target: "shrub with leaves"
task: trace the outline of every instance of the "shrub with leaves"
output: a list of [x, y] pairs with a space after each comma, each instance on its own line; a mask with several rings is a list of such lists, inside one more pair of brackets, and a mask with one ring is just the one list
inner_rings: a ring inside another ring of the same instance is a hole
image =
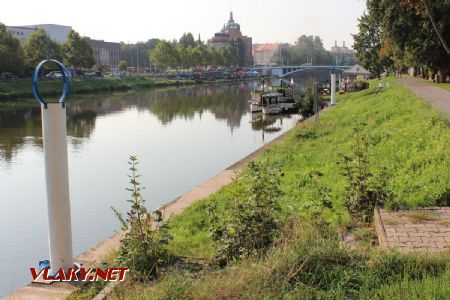
[[270, 168], [259, 162], [250, 162], [247, 169], [241, 177], [244, 188], [240, 193], [236, 194], [236, 198], [229, 201], [229, 207], [220, 207], [219, 203], [214, 204], [207, 209], [210, 217], [210, 232], [216, 244], [216, 252], [215, 259], [218, 264], [222, 266], [226, 264], [232, 259], [244, 257], [266, 250], [272, 243], [277, 234], [279, 228], [278, 213], [280, 209], [277, 201], [282, 192], [280, 189], [280, 181], [282, 174], [281, 170], [277, 167]]
[[347, 196], [345, 205], [354, 223], [362, 222], [365, 223], [370, 223], [372, 219], [374, 208], [385, 203], [390, 203], [392, 198], [392, 194], [389, 189], [388, 184], [389, 177], [387, 173], [386, 169], [382, 169], [378, 176], [374, 175], [373, 168], [371, 168], [369, 158], [370, 138], [363, 130], [365, 124], [359, 121], [354, 129], [354, 143], [352, 146], [353, 155], [343, 155], [343, 159], [341, 164], [344, 172], [343, 173], [347, 180], [346, 194]]
[[308, 78], [307, 85], [305, 95], [301, 100], [299, 104], [299, 111], [302, 116], [306, 118], [312, 116], [314, 113], [314, 82], [312, 78]]
[[130, 156], [129, 162], [131, 174], [129, 175], [131, 187], [126, 189], [131, 192], [131, 199], [126, 200], [132, 205], [125, 218], [120, 211], [112, 207], [122, 226], [122, 228], [125, 232], [125, 236], [122, 241], [117, 260], [121, 267], [128, 267], [132, 276], [136, 279], [141, 280], [151, 279], [157, 277], [162, 267], [167, 263], [168, 255], [166, 246], [171, 237], [167, 232], [167, 226], [163, 223], [162, 214], [159, 210], [149, 211], [145, 206], [145, 202], [141, 193], [143, 188], [139, 180], [140, 176], [137, 171], [138, 159], [134, 156]]
[[331, 224], [326, 216], [328, 212], [328, 214], [334, 214], [334, 208], [331, 193], [331, 189], [326, 186], [320, 182], [321, 177], [325, 174], [319, 171], [311, 171], [309, 174], [309, 180], [308, 180], [310, 187], [307, 193], [302, 201], [301, 212], [302, 213], [310, 217], [312, 223], [318, 227], [316, 228], [323, 228]]

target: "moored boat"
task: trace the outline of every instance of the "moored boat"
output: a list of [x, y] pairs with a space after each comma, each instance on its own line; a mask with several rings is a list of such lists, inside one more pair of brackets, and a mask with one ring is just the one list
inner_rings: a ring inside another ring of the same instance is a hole
[[280, 99], [282, 95], [283, 94], [277, 93], [272, 93], [266, 93], [261, 96], [262, 110], [263, 114], [277, 114], [282, 113], [283, 109], [280, 104]]

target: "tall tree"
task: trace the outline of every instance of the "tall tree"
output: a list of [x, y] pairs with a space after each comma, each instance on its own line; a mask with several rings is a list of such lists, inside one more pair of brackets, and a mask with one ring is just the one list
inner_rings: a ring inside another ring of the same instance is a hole
[[353, 35], [354, 41], [353, 47], [356, 51], [356, 55], [366, 69], [368, 69], [371, 73], [375, 74], [379, 77], [385, 66], [380, 58], [380, 50], [382, 46], [381, 27], [379, 21], [369, 10], [369, 14], [365, 14], [360, 18], [358, 19], [359, 23], [358, 25], [359, 31], [357, 34]]
[[160, 66], [164, 66], [173, 67], [178, 66], [179, 62], [179, 58], [178, 53], [176, 49], [176, 45], [167, 41], [161, 40], [156, 46], [154, 50], [150, 52], [149, 57], [153, 64]]
[[71, 30], [65, 42], [62, 47], [63, 51], [63, 58], [65, 63], [70, 66], [76, 69], [85, 68], [91, 68], [95, 64], [95, 60], [93, 55], [93, 51], [88, 42], [88, 38], [82, 37], [75, 30]]
[[36, 67], [39, 62], [46, 59], [54, 59], [61, 60], [62, 57], [61, 52], [61, 47], [59, 43], [49, 37], [44, 30], [38, 29], [30, 35], [30, 36], [26, 41], [23, 47], [24, 53], [24, 59], [26, 66], [32, 69]]
[[303, 35], [298, 38], [293, 47], [289, 49], [292, 64], [303, 64], [309, 62], [318, 65], [328, 64], [332, 63], [332, 59], [331, 55], [327, 52], [323, 46], [322, 40], [317, 36], [309, 36]]
[[190, 33], [184, 33], [180, 39], [179, 42], [180, 45], [185, 48], [190, 47], [188, 46], [195, 47], [196, 45], [196, 43], [192, 34], [192, 33], [188, 32]]
[[6, 26], [0, 22], [0, 73], [5, 72], [9, 72], [18, 74], [22, 72], [23, 66], [23, 55], [19, 40], [12, 35], [11, 33], [6, 31]]

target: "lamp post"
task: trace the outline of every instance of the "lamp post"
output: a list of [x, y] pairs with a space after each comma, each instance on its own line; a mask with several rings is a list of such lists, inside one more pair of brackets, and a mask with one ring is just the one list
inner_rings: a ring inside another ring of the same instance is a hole
[[137, 60], [137, 67], [136, 71], [138, 75], [139, 73], [139, 54], [138, 49], [138, 45], [136, 42], [136, 46]]

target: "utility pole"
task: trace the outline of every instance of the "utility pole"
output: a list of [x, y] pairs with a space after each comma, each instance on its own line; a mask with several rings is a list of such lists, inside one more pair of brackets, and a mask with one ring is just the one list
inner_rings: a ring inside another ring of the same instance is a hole
[[138, 75], [139, 73], [139, 56], [138, 47], [138, 43], [136, 43], [136, 47], [137, 59], [137, 67], [136, 71]]

